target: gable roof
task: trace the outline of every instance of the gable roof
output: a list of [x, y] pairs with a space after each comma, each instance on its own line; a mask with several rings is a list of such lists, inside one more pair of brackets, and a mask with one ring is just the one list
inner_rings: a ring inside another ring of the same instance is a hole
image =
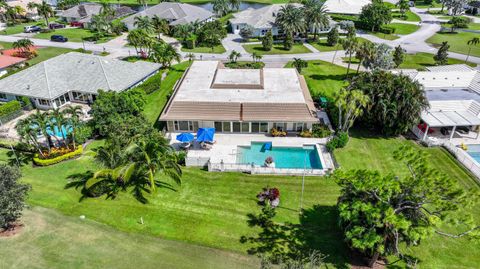
[[120, 91], [130, 88], [159, 69], [160, 65], [158, 64], [140, 61], [134, 63], [92, 55], [84, 54], [75, 52], [71, 52], [50, 59], [40, 63], [0, 80], [0, 92], [8, 94], [26, 96], [35, 98], [52, 99], [71, 91], [96, 94], [99, 89], [107, 90]]
[[23, 58], [10, 56], [6, 55], [0, 55], [0, 69], [9, 67], [10, 66], [26, 61], [28, 59]]
[[[255, 28], [272, 28], [275, 24], [276, 17], [281, 8], [287, 4], [274, 4], [272, 5], [268, 5], [258, 9], [250, 8], [237, 13], [234, 13], [234, 17], [230, 21], [231, 23], [240, 24], [247, 24]], [[301, 6], [300, 4], [294, 4], [297, 8]]]
[[121, 21], [125, 23], [133, 25], [135, 17], [147, 16], [151, 18], [156, 15], [161, 18], [171, 21], [170, 25], [176, 25], [189, 23], [197, 21], [203, 21], [215, 15], [207, 10], [200, 7], [194, 5], [178, 3], [168, 2], [163, 2], [159, 4], [151, 7], [150, 7], [143, 11], [137, 13], [126, 18]]
[[85, 3], [83, 4], [77, 5], [66, 10], [62, 11], [58, 13], [58, 16], [64, 17], [75, 18], [81, 18], [90, 17], [93, 15], [97, 15], [101, 12], [102, 6], [98, 4], [94, 3]]
[[360, 14], [362, 10], [363, 7], [367, 5], [372, 3], [372, 1], [370, 0], [327, 0], [324, 4], [325, 9], [326, 7], [327, 13], [346, 14]]

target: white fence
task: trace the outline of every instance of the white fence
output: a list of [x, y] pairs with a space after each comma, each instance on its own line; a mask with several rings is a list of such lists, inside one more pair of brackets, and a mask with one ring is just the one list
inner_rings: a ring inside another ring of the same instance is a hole
[[326, 174], [326, 170], [322, 169], [296, 169], [282, 168], [262, 167], [249, 164], [238, 164], [216, 163], [212, 163], [208, 162], [208, 171], [215, 172], [222, 172], [226, 171], [237, 172], [241, 172], [253, 174], [267, 174], [290, 175], [294, 175], [301, 176], [299, 175], [318, 176], [322, 176]]
[[476, 176], [478, 182], [479, 181], [480, 183], [480, 166], [467, 152], [462, 149], [457, 147], [453, 144], [449, 142], [445, 141], [444, 143], [443, 141], [443, 146], [456, 157], [456, 159], [460, 162], [469, 170]]

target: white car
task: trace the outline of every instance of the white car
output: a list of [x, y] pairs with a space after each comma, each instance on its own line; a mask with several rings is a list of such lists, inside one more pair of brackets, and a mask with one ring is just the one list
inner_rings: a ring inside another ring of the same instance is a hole
[[26, 33], [30, 33], [37, 32], [41, 31], [41, 27], [37, 26], [25, 26], [24, 28], [24, 32]]

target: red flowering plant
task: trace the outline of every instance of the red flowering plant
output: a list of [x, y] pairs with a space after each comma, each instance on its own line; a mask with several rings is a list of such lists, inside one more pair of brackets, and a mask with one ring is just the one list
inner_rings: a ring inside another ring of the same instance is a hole
[[279, 205], [280, 199], [279, 201], [280, 193], [278, 189], [279, 188], [270, 188], [266, 187], [262, 189], [262, 190], [257, 196], [259, 203], [258, 201], [259, 204], [264, 206], [269, 205], [273, 208], [277, 207]]

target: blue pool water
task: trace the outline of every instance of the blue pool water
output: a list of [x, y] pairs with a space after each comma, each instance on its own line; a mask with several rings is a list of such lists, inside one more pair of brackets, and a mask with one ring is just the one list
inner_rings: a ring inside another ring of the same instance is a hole
[[480, 163], [480, 145], [467, 145], [467, 152], [473, 159], [479, 163]]
[[264, 146], [265, 142], [252, 142], [250, 147], [242, 146], [238, 146], [237, 163], [248, 164], [254, 163], [254, 165], [263, 166], [267, 157], [272, 157], [275, 163], [276, 168], [318, 169], [322, 169], [322, 165], [316, 148], [314, 146], [294, 147], [279, 147], [273, 146], [271, 150], [264, 150]]

